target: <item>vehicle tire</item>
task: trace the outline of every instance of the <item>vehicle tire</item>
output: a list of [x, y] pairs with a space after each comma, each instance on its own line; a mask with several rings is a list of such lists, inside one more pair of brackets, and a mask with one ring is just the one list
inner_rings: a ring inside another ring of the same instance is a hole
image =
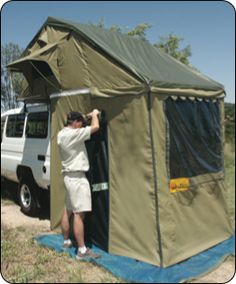
[[18, 191], [19, 204], [23, 213], [30, 216], [35, 216], [38, 209], [37, 202], [37, 198], [33, 187], [33, 183], [32, 183], [22, 180], [21, 182], [20, 180]]

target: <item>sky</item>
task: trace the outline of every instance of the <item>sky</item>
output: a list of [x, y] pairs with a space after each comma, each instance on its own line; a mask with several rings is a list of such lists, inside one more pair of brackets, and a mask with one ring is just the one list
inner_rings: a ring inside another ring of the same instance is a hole
[[152, 26], [147, 32], [147, 39], [152, 43], [158, 42], [160, 36], [167, 36], [172, 33], [184, 39], [181, 44], [182, 48], [190, 44], [192, 51], [192, 55], [189, 59], [191, 65], [195, 67], [204, 74], [224, 85], [227, 95], [224, 101], [235, 103], [235, 5], [225, 1], [8, 1], [1, 8], [1, 46], [11, 42], [19, 45], [20, 47], [25, 48], [49, 16], [62, 18], [82, 23], [97, 23], [103, 19], [104, 26], [109, 27], [116, 24], [126, 30], [132, 29], [137, 25], [141, 23], [147, 23]]

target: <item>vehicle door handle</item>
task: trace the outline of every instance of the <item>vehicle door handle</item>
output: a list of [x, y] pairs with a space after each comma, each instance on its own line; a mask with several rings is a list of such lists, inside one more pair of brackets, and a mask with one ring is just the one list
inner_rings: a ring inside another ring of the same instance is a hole
[[41, 161], [45, 161], [45, 155], [38, 155], [38, 160]]

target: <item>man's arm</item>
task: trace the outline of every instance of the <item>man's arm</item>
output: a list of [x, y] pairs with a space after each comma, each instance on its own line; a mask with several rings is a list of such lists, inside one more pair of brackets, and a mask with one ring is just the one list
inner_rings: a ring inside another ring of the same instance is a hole
[[86, 115], [89, 117], [91, 117], [91, 134], [92, 134], [98, 131], [100, 127], [99, 123], [99, 119], [98, 117], [99, 111], [96, 109], [95, 109], [90, 113]]

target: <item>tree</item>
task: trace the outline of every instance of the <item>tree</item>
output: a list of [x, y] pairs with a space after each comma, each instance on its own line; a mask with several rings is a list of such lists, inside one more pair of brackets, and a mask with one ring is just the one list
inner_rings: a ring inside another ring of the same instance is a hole
[[127, 34], [127, 35], [135, 37], [142, 40], [147, 41], [146, 34], [146, 30], [151, 28], [151, 25], [150, 25], [146, 23], [141, 23], [131, 30], [125, 33]]
[[[130, 30], [126, 31], [117, 25], [113, 25], [108, 29], [114, 32], [116, 32], [128, 35], [142, 40], [147, 41], [146, 34], [146, 30], [150, 28], [152, 26], [146, 23], [143, 23], [136, 26], [136, 27]], [[101, 21], [99, 24], [99, 26], [104, 28], [105, 27], [100, 25]]]
[[[154, 45], [155, 47], [160, 49], [171, 56], [183, 63], [187, 65], [189, 65], [189, 58], [192, 54], [190, 45], [188, 45], [180, 50], [180, 44], [184, 39], [175, 35], [171, 33], [166, 37], [162, 37], [164, 36], [159, 37], [159, 42], [155, 43]], [[109, 29], [108, 27], [109, 30], [128, 35], [148, 42], [146, 34], [147, 30], [151, 28], [152, 26], [147, 23], [141, 23], [132, 29], [127, 31], [123, 28], [117, 25], [112, 25]], [[101, 28], [105, 28], [104, 19], [105, 18], [101, 18], [99, 22], [95, 25]]]
[[190, 45], [187, 45], [185, 48], [181, 49], [180, 48], [180, 44], [183, 39], [171, 33], [167, 36], [169, 37], [165, 37], [161, 36], [160, 38], [160, 42], [153, 45], [166, 53], [170, 55], [181, 62], [187, 65], [189, 65], [189, 61], [188, 59], [192, 54]]
[[25, 80], [22, 74], [13, 72], [15, 73], [10, 74], [9, 70], [7, 69], [7, 65], [11, 62], [15, 60], [20, 56], [23, 51], [24, 50], [17, 45], [17, 44], [10, 43], [3, 46], [1, 46], [1, 111], [4, 111], [13, 108], [19, 107], [19, 102], [17, 102], [16, 98], [23, 90], [25, 84]]

